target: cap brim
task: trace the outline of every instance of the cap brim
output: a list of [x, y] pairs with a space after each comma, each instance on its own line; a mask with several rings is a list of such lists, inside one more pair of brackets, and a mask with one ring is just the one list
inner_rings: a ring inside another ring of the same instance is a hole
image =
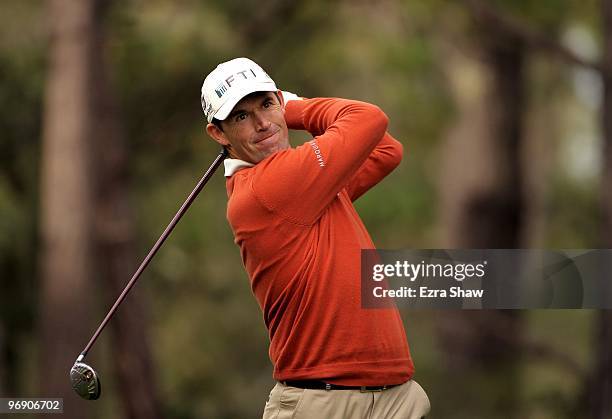
[[232, 111], [236, 104], [246, 96], [252, 93], [259, 92], [275, 92], [278, 90], [274, 83], [267, 82], [265, 83], [261, 83], [253, 84], [246, 89], [240, 91], [234, 96], [230, 96], [214, 115], [212, 115], [211, 120], [214, 118], [218, 120], [225, 120]]

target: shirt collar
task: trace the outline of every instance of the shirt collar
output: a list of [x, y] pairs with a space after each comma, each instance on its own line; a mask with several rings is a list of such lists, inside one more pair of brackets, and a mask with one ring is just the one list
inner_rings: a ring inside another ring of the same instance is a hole
[[224, 172], [225, 177], [230, 177], [237, 172], [241, 170], [247, 168], [255, 166], [253, 164], [239, 159], [227, 158], [224, 161], [225, 174]]

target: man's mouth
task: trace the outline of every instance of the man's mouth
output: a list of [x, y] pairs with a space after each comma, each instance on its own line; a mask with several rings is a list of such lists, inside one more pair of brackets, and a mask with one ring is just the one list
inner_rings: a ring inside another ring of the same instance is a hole
[[254, 144], [257, 144], [271, 138], [272, 137], [280, 131], [278, 130], [275, 131], [270, 133], [254, 141]]

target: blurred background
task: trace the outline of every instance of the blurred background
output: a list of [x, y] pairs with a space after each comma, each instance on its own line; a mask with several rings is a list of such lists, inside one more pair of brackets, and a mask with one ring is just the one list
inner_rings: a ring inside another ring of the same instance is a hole
[[[405, 145], [403, 165], [356, 204], [378, 248], [612, 248], [612, 0], [408, 0], [352, 1], [123, 0], [3, 0], [0, 8], [0, 397], [64, 397], [66, 418], [258, 418], [272, 386], [267, 333], [225, 217], [226, 193], [221, 172], [213, 178], [166, 243], [87, 357], [103, 378], [103, 398], [94, 402], [80, 400], [69, 387], [68, 371], [107, 310], [219, 149], [205, 135], [199, 97], [202, 80], [218, 63], [239, 56], [249, 56], [265, 68], [281, 88], [307, 97], [340, 96], [377, 103], [390, 117], [390, 132]], [[612, 314], [598, 310], [432, 311], [402, 311], [417, 371], [415, 377], [429, 393], [433, 408], [430, 418], [612, 418]], [[298, 145], [307, 137], [297, 132], [292, 143]]]

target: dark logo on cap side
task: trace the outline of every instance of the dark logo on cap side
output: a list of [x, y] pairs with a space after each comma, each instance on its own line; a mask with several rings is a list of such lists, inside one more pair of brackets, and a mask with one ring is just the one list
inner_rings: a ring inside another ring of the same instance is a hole
[[221, 84], [215, 88], [215, 92], [220, 99], [227, 91], [227, 87], [223, 84]]

